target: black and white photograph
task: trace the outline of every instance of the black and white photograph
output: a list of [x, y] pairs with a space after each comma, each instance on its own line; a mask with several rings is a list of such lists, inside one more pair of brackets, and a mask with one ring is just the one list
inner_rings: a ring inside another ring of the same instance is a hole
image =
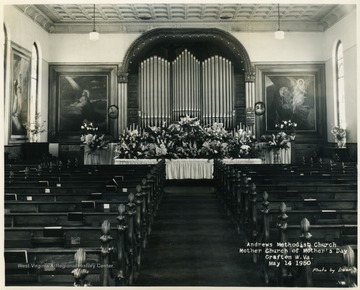
[[259, 289], [273, 288], [292, 289], [358, 288], [358, 126], [359, 74], [360, 4], [355, 0], [338, 1], [326, 0], [263, 1], [259, 0], [191, 1], [62, 0], [34, 1], [4, 0], [0, 6], [3, 24], [1, 80], [3, 121], [0, 127], [3, 173], [0, 179], [3, 207], [3, 236], [0, 287], [6, 289], [92, 287], [96, 289], [107, 287], [186, 289], [208, 288]]

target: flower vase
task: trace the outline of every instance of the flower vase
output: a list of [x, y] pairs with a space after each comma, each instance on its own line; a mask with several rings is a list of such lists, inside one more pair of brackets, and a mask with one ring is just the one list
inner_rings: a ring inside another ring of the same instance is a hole
[[345, 138], [343, 139], [338, 139], [337, 142], [337, 148], [346, 148], [346, 140]]

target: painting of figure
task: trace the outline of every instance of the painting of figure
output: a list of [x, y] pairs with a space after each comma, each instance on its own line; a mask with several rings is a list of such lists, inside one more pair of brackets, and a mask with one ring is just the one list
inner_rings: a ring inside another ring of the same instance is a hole
[[297, 131], [316, 131], [316, 113], [315, 90], [315, 77], [312, 75], [267, 75], [265, 78], [265, 95], [267, 115], [267, 130], [275, 130], [275, 124], [285, 120], [290, 120], [297, 123]]
[[102, 130], [107, 130], [107, 113], [108, 91], [108, 75], [60, 75], [59, 80], [59, 132], [64, 132], [79, 131], [81, 126], [85, 122], [92, 122]]
[[30, 53], [20, 47], [13, 45], [12, 52], [12, 87], [11, 110], [11, 139], [25, 139], [27, 133], [25, 128], [24, 123], [28, 122], [29, 100], [29, 94], [30, 72]]

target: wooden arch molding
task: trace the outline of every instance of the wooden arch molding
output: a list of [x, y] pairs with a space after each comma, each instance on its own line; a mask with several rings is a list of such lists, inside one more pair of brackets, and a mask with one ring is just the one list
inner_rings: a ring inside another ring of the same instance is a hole
[[255, 74], [255, 70], [251, 63], [248, 53], [244, 47], [234, 36], [227, 32], [216, 28], [207, 29], [195, 28], [161, 28], [148, 31], [143, 34], [133, 42], [127, 51], [122, 66], [119, 71], [119, 75], [123, 75], [131, 72], [132, 67], [136, 67], [141, 62], [148, 51], [153, 47], [159, 46], [160, 44], [165, 43], [169, 44], [174, 42], [195, 43], [203, 42], [214, 43], [221, 48], [221, 51], [225, 53], [234, 63], [235, 66], [242, 71], [247, 81], [253, 81]]

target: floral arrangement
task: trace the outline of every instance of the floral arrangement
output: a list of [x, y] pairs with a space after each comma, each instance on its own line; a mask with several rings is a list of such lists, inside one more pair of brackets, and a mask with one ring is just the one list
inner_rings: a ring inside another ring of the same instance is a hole
[[81, 127], [82, 133], [80, 139], [82, 143], [86, 145], [86, 153], [91, 154], [97, 150], [103, 148], [107, 146], [108, 142], [104, 140], [105, 136], [104, 134], [99, 133], [99, 129], [91, 122], [89, 123], [84, 123]]
[[290, 147], [289, 144], [290, 141], [295, 140], [295, 136], [296, 136], [295, 130], [298, 124], [290, 120], [284, 120], [279, 123], [275, 124], [275, 126], [278, 130], [278, 132], [270, 135], [262, 135], [261, 139], [266, 145], [268, 149], [268, 150], [277, 149], [287, 149]]
[[346, 130], [338, 126], [334, 126], [331, 130], [331, 132], [335, 138], [335, 140], [340, 141], [345, 139], [346, 137]]
[[47, 121], [40, 122], [40, 117], [41, 117], [40, 113], [36, 113], [34, 118], [34, 122], [27, 122], [23, 124], [32, 139], [36, 138], [38, 134], [40, 134], [47, 131], [46, 130], [44, 127], [46, 122]]
[[297, 123], [290, 120], [284, 120], [279, 123], [275, 124], [275, 127], [279, 129], [281, 131], [279, 132], [284, 132], [288, 134], [290, 139], [291, 140], [295, 140], [296, 135], [295, 131], [297, 126]]
[[275, 134], [272, 134], [269, 140], [268, 141], [268, 147], [270, 150], [273, 149], [288, 149], [289, 147], [290, 138], [289, 137], [286, 133], [281, 131]]
[[258, 157], [258, 152], [256, 148], [256, 140], [254, 136], [252, 135], [251, 131], [247, 131], [242, 129], [240, 129], [234, 133], [233, 137], [229, 141], [229, 148], [228, 153], [229, 157], [234, 158], [239, 158], [252, 157], [250, 158]]
[[275, 124], [275, 127], [281, 129], [279, 130], [284, 130], [286, 132], [291, 130], [294, 131], [296, 129], [297, 125], [297, 123], [290, 120], [284, 120], [279, 123]]
[[234, 158], [251, 157], [256, 155], [255, 140], [251, 133], [240, 130], [237, 132], [228, 132], [221, 123], [215, 123], [211, 126], [202, 126], [197, 118], [186, 116], [179, 121], [168, 126], [164, 124], [160, 127], [155, 126], [142, 129], [125, 130], [121, 136], [115, 150], [116, 158], [167, 158], [171, 159], [186, 158]]

